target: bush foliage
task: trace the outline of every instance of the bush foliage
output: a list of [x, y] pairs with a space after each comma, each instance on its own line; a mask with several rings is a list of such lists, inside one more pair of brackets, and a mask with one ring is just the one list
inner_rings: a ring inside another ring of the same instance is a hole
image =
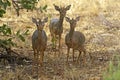
[[[29, 30], [26, 30], [25, 32], [18, 30], [15, 34], [9, 25], [5, 24], [4, 24], [0, 26], [0, 36], [4, 37], [2, 38], [4, 39], [0, 39], [0, 47], [4, 47], [2, 46], [9, 47], [17, 45], [16, 44], [13, 40], [16, 38], [20, 39], [21, 41], [25, 42], [25, 36], [28, 35]], [[20, 9], [24, 9], [31, 10], [36, 9], [36, 5], [34, 4], [38, 3], [39, 0], [11, 0], [13, 1], [5, 0], [0, 0], [0, 17], [2, 18], [6, 12], [7, 8], [8, 7], [12, 5], [13, 5], [13, 6], [16, 10], [18, 17], [19, 15], [19, 11]], [[39, 11], [43, 12], [43, 10], [46, 11], [47, 5], [46, 5], [42, 7], [40, 5]]]

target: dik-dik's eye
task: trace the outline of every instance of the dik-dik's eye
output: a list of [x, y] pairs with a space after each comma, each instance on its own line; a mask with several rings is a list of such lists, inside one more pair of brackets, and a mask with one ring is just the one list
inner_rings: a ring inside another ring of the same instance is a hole
[[37, 28], [39, 25], [37, 22], [36, 24]]

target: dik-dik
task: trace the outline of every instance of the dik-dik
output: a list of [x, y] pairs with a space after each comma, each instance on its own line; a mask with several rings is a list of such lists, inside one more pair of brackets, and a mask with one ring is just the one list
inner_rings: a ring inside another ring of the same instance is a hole
[[[79, 60], [81, 53], [81, 52], [85, 52], [83, 53], [86, 54], [86, 51], [84, 47], [85, 39], [85, 38], [84, 34], [78, 31], [76, 31], [74, 30], [76, 26], [77, 21], [79, 21], [80, 17], [76, 17], [74, 20], [73, 18], [71, 19], [67, 17], [66, 16], [66, 21], [70, 23], [70, 30], [68, 34], [66, 34], [65, 39], [65, 43], [67, 46], [67, 63], [68, 61], [70, 48], [74, 49], [73, 50], [73, 62], [74, 60], [74, 51], [77, 50], [79, 51], [78, 61]], [[85, 60], [84, 59], [84, 61], [85, 61]]]
[[[54, 4], [55, 9], [60, 13], [60, 15], [59, 19], [52, 19], [50, 22], [50, 23], [49, 27], [52, 39], [52, 40], [57, 38], [56, 37], [58, 34], [59, 38], [59, 52], [60, 54], [61, 42], [61, 36], [63, 32], [63, 24], [64, 18], [66, 14], [66, 12], [70, 9], [71, 5], [69, 5], [66, 7], [60, 7]], [[55, 49], [56, 47], [56, 43], [54, 43], [55, 45]]]
[[[48, 18], [44, 18], [43, 20], [39, 19], [32, 18], [32, 22], [35, 23], [37, 28], [34, 32], [32, 36], [32, 46], [34, 53], [34, 63], [38, 62], [37, 63], [37, 64], [40, 63], [40, 66], [41, 64], [42, 66], [44, 56], [44, 52], [47, 46], [47, 37], [45, 31], [43, 29], [45, 24], [48, 20]], [[39, 61], [38, 63], [39, 57], [40, 55], [40, 62]]]

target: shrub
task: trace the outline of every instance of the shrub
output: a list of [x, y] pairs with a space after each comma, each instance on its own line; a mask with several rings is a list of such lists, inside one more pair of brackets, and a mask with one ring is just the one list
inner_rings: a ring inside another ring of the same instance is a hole
[[108, 71], [105, 72], [103, 76], [103, 80], [120, 80], [120, 62], [119, 60], [117, 65], [114, 65], [112, 61], [110, 61]]

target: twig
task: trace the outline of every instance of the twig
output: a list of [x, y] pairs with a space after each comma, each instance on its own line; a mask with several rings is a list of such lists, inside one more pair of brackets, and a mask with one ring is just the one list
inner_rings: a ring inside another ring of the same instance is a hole
[[20, 9], [23, 9], [21, 8], [20, 7], [18, 4], [19, 1], [17, 0], [12, 0], [13, 6], [15, 9], [17, 13], [17, 16], [19, 16], [19, 13]]

